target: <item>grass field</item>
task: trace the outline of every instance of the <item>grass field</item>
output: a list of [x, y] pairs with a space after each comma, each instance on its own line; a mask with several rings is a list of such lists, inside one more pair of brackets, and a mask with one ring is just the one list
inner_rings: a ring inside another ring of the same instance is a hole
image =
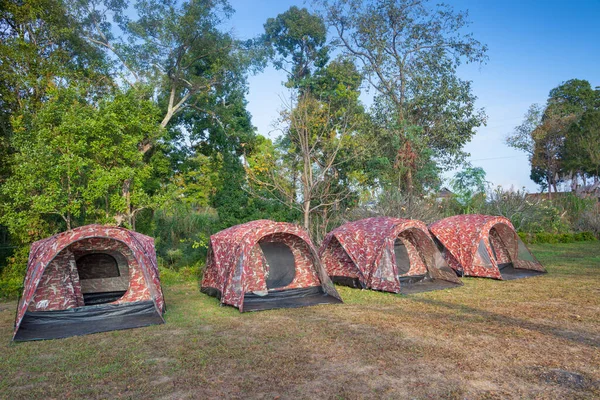
[[0, 398], [13, 399], [152, 398], [176, 399], [195, 398], [260, 398], [268, 399], [311, 398], [351, 399], [360, 398], [455, 398], [460, 399], [539, 398], [543, 399], [600, 398], [600, 242], [531, 246], [550, 273], [541, 277], [503, 282], [484, 279], [464, 279], [465, 286], [456, 289], [405, 296], [338, 287], [346, 304], [240, 314], [235, 308], [218, 306], [218, 301], [200, 293], [196, 284], [173, 285], [164, 287], [168, 308], [165, 325], [40, 342], [10, 343], [16, 303], [0, 303]]

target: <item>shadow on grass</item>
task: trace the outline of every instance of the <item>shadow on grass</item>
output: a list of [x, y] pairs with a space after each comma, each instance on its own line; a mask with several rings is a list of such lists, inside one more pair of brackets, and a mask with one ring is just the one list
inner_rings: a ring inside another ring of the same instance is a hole
[[506, 326], [513, 326], [529, 330], [536, 331], [543, 334], [550, 335], [573, 342], [593, 347], [600, 348], [600, 336], [587, 332], [583, 332], [570, 330], [533, 322], [471, 307], [465, 305], [446, 302], [438, 300], [422, 298], [409, 298], [411, 301], [438, 307], [442, 307], [467, 314], [481, 317]]

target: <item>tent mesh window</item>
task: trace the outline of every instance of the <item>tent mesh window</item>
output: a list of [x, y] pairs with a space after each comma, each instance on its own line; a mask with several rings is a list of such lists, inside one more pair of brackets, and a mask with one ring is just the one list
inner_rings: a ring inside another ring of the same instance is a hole
[[532, 262], [539, 263], [538, 262], [530, 252], [525, 245], [521, 239], [519, 237], [518, 242], [518, 259]]
[[408, 252], [404, 243], [400, 238], [396, 238], [394, 245], [394, 251], [396, 260], [397, 272], [399, 276], [406, 274], [409, 272], [411, 266], [410, 263], [410, 258]]
[[488, 252], [486, 248], [485, 244], [483, 240], [480, 240], [478, 247], [478, 254], [482, 262], [482, 265], [487, 268], [493, 268], [493, 265]]
[[91, 254], [88, 254], [81, 257], [76, 261], [77, 268], [80, 280], [110, 278], [119, 277], [120, 275], [118, 264], [114, 257], [105, 253], [95, 253]]
[[266, 281], [267, 289], [275, 289], [285, 287], [292, 283], [296, 275], [295, 259], [291, 249], [286, 244], [279, 242], [260, 242], [259, 244], [268, 265], [266, 270], [268, 271]]

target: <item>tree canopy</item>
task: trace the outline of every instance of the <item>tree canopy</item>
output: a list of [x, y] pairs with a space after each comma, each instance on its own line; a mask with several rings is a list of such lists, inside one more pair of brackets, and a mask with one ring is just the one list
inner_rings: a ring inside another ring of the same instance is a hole
[[[254, 219], [267, 218], [303, 223], [317, 241], [350, 211], [378, 199], [422, 195], [439, 185], [442, 167], [462, 157], [462, 148], [485, 121], [484, 111], [476, 107], [470, 81], [458, 77], [457, 69], [463, 62], [486, 62], [486, 46], [469, 34], [467, 14], [422, 0], [318, 0], [316, 10], [295, 6], [264, 21], [264, 33], [253, 38], [240, 38], [225, 28], [234, 11], [226, 0], [25, 0], [0, 0], [0, 228], [18, 249], [10, 261], [11, 282], [19, 282], [27, 247], [31, 242], [66, 229], [94, 222], [123, 226], [156, 236], [160, 258], [171, 266], [200, 262], [210, 232]], [[591, 140], [598, 118], [589, 105], [597, 100], [581, 81], [551, 95], [561, 121], [577, 116], [569, 126], [570, 140], [559, 142], [570, 159], [559, 166], [592, 174], [596, 153], [580, 151], [578, 142]], [[286, 72], [285, 97], [279, 105], [279, 137], [267, 137], [256, 131], [247, 107], [248, 77], [269, 65]], [[368, 109], [360, 99], [365, 90], [374, 90], [374, 104]], [[535, 137], [524, 135], [535, 158]]]
[[598, 139], [600, 132], [598, 128], [597, 114], [600, 107], [600, 88], [593, 89], [588, 81], [573, 78], [550, 90], [546, 106], [532, 105], [526, 115], [524, 120], [505, 141], [509, 146], [526, 152], [530, 155], [531, 169], [531, 178], [543, 188], [556, 192], [558, 183], [570, 181], [573, 189], [577, 192], [580, 178], [584, 187], [588, 178], [593, 179], [594, 183], [591, 188], [582, 188], [591, 192], [598, 186], [600, 150]]

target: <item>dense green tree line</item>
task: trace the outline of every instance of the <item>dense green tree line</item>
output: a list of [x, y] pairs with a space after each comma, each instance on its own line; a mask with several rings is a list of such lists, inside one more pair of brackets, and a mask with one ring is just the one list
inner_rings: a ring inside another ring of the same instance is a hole
[[[422, 194], [439, 184], [440, 165], [462, 159], [462, 147], [485, 121], [484, 111], [477, 109], [469, 81], [461, 80], [455, 71], [462, 62], [486, 62], [486, 47], [464, 31], [469, 22], [464, 13], [422, 0], [354, 0], [314, 1], [314, 10], [295, 7], [264, 22], [264, 34], [254, 38], [238, 39], [222, 28], [234, 11], [225, 0], [140, 0], [132, 2], [121, 0], [0, 0], [0, 224], [4, 241], [17, 248], [12, 257], [2, 261], [2, 293], [11, 292], [21, 279], [29, 243], [60, 231], [93, 222], [125, 226], [157, 237], [158, 254], [169, 265], [187, 265], [203, 259], [208, 236], [217, 230], [252, 219], [267, 218], [303, 223], [317, 240], [349, 210], [392, 192]], [[281, 135], [273, 140], [256, 132], [246, 107], [247, 77], [270, 63], [287, 74], [287, 96], [278, 121]], [[370, 86], [375, 94], [372, 106], [361, 103], [361, 93]], [[589, 123], [585, 122], [578, 136], [585, 137]]]

